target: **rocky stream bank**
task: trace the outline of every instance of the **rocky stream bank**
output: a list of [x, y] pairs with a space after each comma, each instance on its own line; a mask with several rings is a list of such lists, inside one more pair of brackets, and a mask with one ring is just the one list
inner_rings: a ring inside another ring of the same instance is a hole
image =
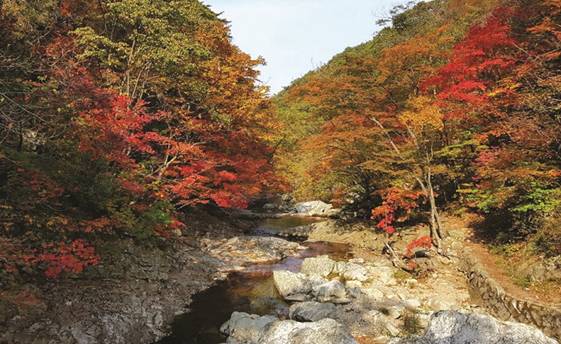
[[[226, 242], [234, 237], [244, 237], [244, 232], [255, 227], [260, 220], [200, 212], [193, 215], [190, 229], [177, 234], [175, 238], [146, 243], [122, 238], [104, 243], [102, 249], [103, 259], [99, 265], [89, 268], [80, 275], [55, 281], [32, 279], [14, 282], [0, 280], [0, 344], [7, 344], [130, 344], [153, 343], [169, 333], [171, 324], [176, 316], [188, 312], [192, 296], [210, 287], [226, 277], [226, 271], [238, 264], [261, 262], [256, 256], [247, 255], [245, 261], [232, 262], [213, 255], [206, 246], [211, 242], [217, 243]], [[272, 238], [260, 243], [261, 251], [250, 246], [246, 249], [268, 260], [277, 260], [290, 253], [295, 244], [287, 242], [288, 247], [275, 247], [276, 241]]]
[[[132, 243], [120, 243], [121, 254], [77, 280], [40, 286], [26, 285], [16, 293], [3, 292], [0, 298], [0, 343], [52, 344], [139, 343], [181, 344], [186, 343], [274, 344], [387, 343], [398, 344], [513, 343], [552, 344], [557, 342], [531, 326], [500, 321], [488, 315], [471, 299], [467, 283], [454, 258], [447, 259], [437, 256], [425, 258], [428, 272], [418, 279], [396, 268], [381, 254], [382, 238], [360, 225], [342, 228], [333, 220], [292, 216], [266, 220], [259, 216], [260, 225], [253, 219], [236, 225], [237, 230], [228, 230], [224, 223], [197, 233], [184, 233], [173, 242], [173, 247], [139, 247]], [[461, 247], [461, 241], [451, 241], [450, 257], [458, 257]], [[302, 236], [310, 237], [310, 241], [302, 242]], [[279, 237], [292, 237], [291, 241]]]
[[[274, 239], [276, 247], [284, 247], [290, 251], [290, 257], [275, 264], [247, 267], [234, 264], [244, 277], [243, 291], [237, 290], [229, 297], [246, 299], [247, 304], [239, 304], [235, 307], [223, 307], [233, 311], [207, 329], [214, 334], [214, 338], [193, 336], [197, 331], [181, 334], [181, 328], [189, 327], [189, 323], [176, 323], [175, 334], [161, 344], [198, 343], [260, 344], [313, 344], [358, 343], [425, 344], [510, 343], [555, 344], [556, 340], [546, 336], [538, 329], [524, 324], [501, 321], [487, 314], [482, 306], [472, 299], [466, 278], [458, 267], [463, 245], [461, 238], [453, 235], [449, 243], [449, 259], [429, 254], [417, 262], [426, 266], [426, 273], [416, 277], [394, 267], [388, 259], [381, 254], [382, 237], [357, 225], [343, 228], [334, 221], [324, 220], [313, 224], [292, 227], [277, 234], [287, 236], [293, 230], [298, 238], [306, 231], [311, 239], [301, 244], [288, 244], [284, 240]], [[230, 255], [236, 261], [250, 242], [260, 239], [247, 237], [228, 240], [210, 251], [222, 257]]]

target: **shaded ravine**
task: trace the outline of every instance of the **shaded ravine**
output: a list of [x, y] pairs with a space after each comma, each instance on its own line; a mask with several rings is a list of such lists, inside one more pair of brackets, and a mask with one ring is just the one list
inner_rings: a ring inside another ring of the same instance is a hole
[[[278, 270], [298, 271], [304, 259], [321, 255], [328, 255], [335, 260], [343, 260], [351, 258], [348, 245], [324, 242], [306, 242], [301, 244], [307, 248], [297, 256], [288, 257], [277, 263], [247, 266], [243, 271], [233, 272], [224, 280], [200, 293], [193, 296], [188, 313], [177, 316], [172, 325], [172, 330], [171, 334], [158, 342], [158, 344], [216, 344], [225, 342], [226, 338], [220, 332], [220, 326], [229, 319], [234, 311], [246, 312], [251, 314], [266, 315], [270, 314], [283, 318], [288, 317], [288, 304], [280, 297], [272, 281], [272, 272]], [[285, 234], [298, 227], [321, 221], [317, 218], [289, 217], [265, 220], [261, 225], [254, 229], [252, 235], [273, 236], [281, 232]]]

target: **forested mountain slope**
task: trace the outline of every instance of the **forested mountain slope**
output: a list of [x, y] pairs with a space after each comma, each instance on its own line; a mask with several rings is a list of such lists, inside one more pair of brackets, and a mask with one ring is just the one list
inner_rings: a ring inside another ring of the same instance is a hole
[[296, 81], [273, 100], [286, 129], [279, 137], [283, 144], [276, 156], [281, 172], [288, 176], [299, 198], [321, 198], [347, 208], [365, 218], [373, 217], [380, 229], [393, 234], [396, 223], [407, 221], [416, 209], [428, 209], [434, 243], [444, 234], [439, 222], [437, 207], [460, 206], [481, 214], [488, 225], [488, 234], [503, 241], [531, 240], [539, 255], [559, 255], [561, 251], [560, 233], [555, 218], [561, 204], [561, 127], [560, 106], [561, 4], [558, 0], [519, 1], [471, 0], [467, 1], [436, 1], [419, 4], [393, 17], [391, 26], [382, 30], [370, 41], [341, 53], [327, 64]]
[[19, 272], [44, 273], [51, 279], [63, 273], [77, 273], [101, 260], [95, 247], [109, 240], [132, 237], [139, 240], [167, 237], [191, 224], [182, 223], [182, 210], [195, 205], [211, 203], [221, 207], [245, 207], [253, 197], [272, 191], [277, 183], [271, 165], [270, 130], [274, 126], [265, 89], [257, 81], [259, 60], [254, 60], [231, 43], [228, 24], [198, 0], [115, 0], [93, 1], [77, 0], [0, 1], [0, 276]]
[[[309, 327], [315, 327], [325, 342], [355, 342], [388, 341], [426, 329], [429, 315], [448, 309], [479, 310], [467, 289], [474, 286], [487, 304], [510, 311], [499, 317], [530, 323], [557, 337], [561, 311], [541, 303], [559, 301], [561, 274], [561, 0], [436, 0], [397, 7], [383, 29], [367, 42], [342, 52], [322, 67], [307, 74], [272, 99], [259, 79], [260, 59], [253, 59], [233, 44], [228, 23], [199, 0], [0, 0], [0, 343], [184, 343], [212, 337], [211, 344], [235, 340], [258, 342], [275, 326], [283, 336], [274, 343], [309, 340]], [[463, 320], [470, 337], [500, 342], [479, 326]], [[294, 308], [311, 306], [328, 307], [320, 318], [295, 315]], [[522, 335], [506, 326], [498, 338]], [[459, 266], [468, 265], [469, 282], [464, 281]], [[527, 336], [543, 336], [539, 331], [524, 327]], [[450, 340], [450, 330], [442, 329], [435, 334]], [[493, 267], [487, 275], [476, 261]], [[507, 299], [508, 291], [525, 290]]]

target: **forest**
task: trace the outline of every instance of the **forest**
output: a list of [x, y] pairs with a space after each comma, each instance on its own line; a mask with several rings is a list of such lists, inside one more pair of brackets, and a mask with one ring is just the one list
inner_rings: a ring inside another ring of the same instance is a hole
[[278, 182], [271, 165], [271, 133], [275, 127], [265, 90], [256, 85], [256, 68], [262, 61], [254, 60], [231, 44], [227, 23], [198, 1], [65, 1], [5, 1], [1, 3], [0, 31], [2, 44], [0, 106], [1, 152], [0, 189], [2, 229], [0, 256], [2, 273], [23, 269], [44, 271], [46, 277], [58, 277], [62, 272], [79, 273], [87, 266], [96, 264], [100, 258], [95, 252], [95, 241], [130, 236], [143, 240], [152, 236], [166, 237], [184, 227], [179, 215], [183, 209], [211, 202], [221, 207], [246, 207], [252, 198], [275, 189]]
[[299, 79], [272, 100], [257, 82], [259, 63], [231, 44], [227, 23], [197, 1], [109, 1], [97, 4], [79, 0], [2, 2], [2, 38], [0, 108], [1, 119], [2, 271], [42, 268], [53, 277], [64, 271], [77, 272], [98, 260], [91, 241], [125, 234], [137, 237], [164, 236], [187, 225], [180, 220], [182, 210], [210, 202], [220, 207], [246, 208], [251, 201], [290, 188], [298, 199], [322, 199], [352, 210], [357, 217], [376, 220], [378, 228], [389, 233], [420, 210], [429, 209], [432, 239], [436, 244], [444, 234], [438, 215], [440, 208], [461, 207], [483, 215], [491, 236], [504, 241], [531, 241], [542, 255], [561, 255], [561, 237], [556, 220], [561, 202], [561, 136], [559, 110], [560, 4], [556, 1], [517, 1], [515, 7], [488, 0], [434, 1], [394, 15], [391, 27], [385, 28], [371, 41], [345, 51], [324, 66]]
[[[259, 212], [263, 205], [287, 196], [298, 201], [321, 200], [340, 210], [339, 223], [366, 225], [373, 233], [384, 237], [384, 252], [407, 273], [415, 274], [417, 267], [406, 264], [416, 248], [424, 248], [448, 258], [449, 217], [469, 218], [479, 240], [495, 254], [514, 261], [546, 261], [561, 270], [561, 0], [440, 0], [411, 2], [397, 7], [376, 25], [383, 28], [369, 41], [344, 51], [273, 96], [260, 79], [258, 68], [266, 61], [252, 57], [233, 44], [229, 22], [200, 0], [0, 0], [0, 307], [4, 291], [28, 284], [47, 286], [74, 280], [123, 253], [109, 250], [115, 242], [132, 242], [141, 249], [176, 249], [176, 242], [199, 236], [200, 221], [191, 221], [201, 213]], [[424, 231], [413, 240], [404, 233], [419, 224]], [[543, 293], [559, 291], [559, 280], [548, 287]], [[401, 240], [406, 247], [403, 252], [392, 246]]]
[[437, 246], [446, 233], [439, 219], [441, 210], [462, 211], [480, 214], [487, 238], [506, 243], [520, 242], [531, 244], [539, 255], [557, 256], [561, 254], [561, 234], [559, 230], [561, 134], [559, 75], [561, 2], [555, 0], [506, 2], [483, 0], [464, 1], [435, 1], [419, 4], [406, 12], [394, 15], [391, 27], [385, 28], [372, 40], [343, 52], [326, 65], [296, 81], [273, 100], [279, 118], [285, 125], [279, 136], [283, 149], [277, 156], [278, 166], [298, 197], [305, 199], [321, 198], [352, 211], [355, 217], [375, 220], [377, 228], [392, 235], [400, 225], [424, 213], [430, 228], [431, 241]]

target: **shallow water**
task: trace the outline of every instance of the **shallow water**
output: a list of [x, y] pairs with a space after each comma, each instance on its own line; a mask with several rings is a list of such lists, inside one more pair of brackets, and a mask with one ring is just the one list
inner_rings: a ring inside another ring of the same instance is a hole
[[[243, 271], [230, 274], [227, 279], [193, 297], [189, 313], [178, 316], [172, 326], [172, 334], [159, 342], [159, 344], [215, 344], [224, 343], [226, 339], [219, 331], [220, 326], [229, 319], [234, 311], [263, 315], [271, 314], [283, 318], [287, 317], [289, 305], [282, 299], [275, 289], [272, 279], [272, 272], [276, 270], [287, 270], [295, 272], [299, 270], [304, 258], [322, 255], [329, 255], [332, 259], [341, 260], [351, 258], [348, 245], [322, 242], [302, 243], [308, 248], [295, 257], [289, 257], [275, 264], [259, 265], [250, 266]], [[275, 229], [285, 229], [310, 223], [317, 222], [317, 219], [296, 218], [267, 220], [258, 228]]]

